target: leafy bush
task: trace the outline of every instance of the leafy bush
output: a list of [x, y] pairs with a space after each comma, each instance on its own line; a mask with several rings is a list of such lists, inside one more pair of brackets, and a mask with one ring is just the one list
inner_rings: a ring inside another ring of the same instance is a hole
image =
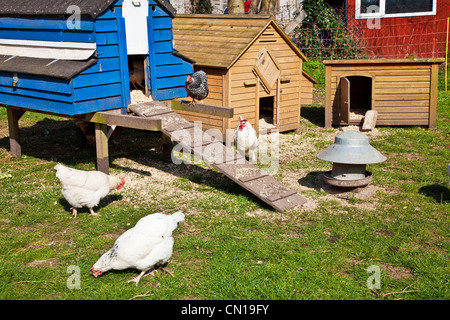
[[325, 4], [323, 0], [304, 0], [303, 6], [308, 16], [303, 20], [302, 25], [294, 30], [293, 40], [301, 50], [305, 53], [307, 57], [322, 59], [340, 59], [365, 58], [366, 56], [361, 46], [361, 41], [346, 26], [344, 15]]
[[199, 0], [196, 2], [195, 9], [195, 13], [206, 14], [211, 14], [213, 9], [213, 7], [210, 1], [211, 0]]

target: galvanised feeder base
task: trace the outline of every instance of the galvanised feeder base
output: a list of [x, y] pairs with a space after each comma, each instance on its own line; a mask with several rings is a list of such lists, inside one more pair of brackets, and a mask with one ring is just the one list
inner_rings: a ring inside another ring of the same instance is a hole
[[361, 179], [351, 180], [345, 180], [337, 179], [332, 177], [332, 171], [328, 171], [323, 174], [324, 179], [326, 183], [332, 186], [344, 188], [353, 188], [362, 187], [368, 185], [372, 180], [372, 173], [368, 171], [365, 172], [365, 177]]

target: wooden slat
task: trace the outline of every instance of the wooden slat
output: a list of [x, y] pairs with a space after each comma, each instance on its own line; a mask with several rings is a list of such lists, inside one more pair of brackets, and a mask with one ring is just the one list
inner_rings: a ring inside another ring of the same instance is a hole
[[83, 121], [87, 121], [102, 124], [115, 125], [137, 129], [147, 130], [154, 131], [161, 131], [161, 120], [158, 119], [156, 120], [133, 116], [127, 115], [116, 114], [108, 112], [95, 112], [97, 113], [88, 114], [83, 117]]
[[443, 63], [445, 60], [442, 58], [420, 58], [416, 59], [359, 59], [337, 60], [325, 60], [322, 62], [326, 65], [331, 65], [334, 67], [339, 67], [343, 65], [368, 65], [370, 64], [374, 66], [383, 65], [393, 65], [404, 64], [409, 65], [437, 63], [438, 64]]
[[429, 128], [436, 128], [436, 114], [437, 106], [438, 84], [438, 79], [439, 65], [436, 64], [432, 66], [431, 73], [430, 94], [430, 104], [429, 121], [429, 125], [428, 123]]
[[[383, 70], [376, 70], [378, 69], [371, 70], [367, 70], [364, 72], [374, 74], [377, 76], [396, 76], [400, 74], [409, 76], [424, 76], [430, 74], [429, 69], [418, 70], [409, 68], [401, 69], [401, 73], [396, 69], [389, 69]], [[358, 75], [358, 71], [361, 72], [359, 68], [352, 68], [350, 69], [345, 69], [341, 70], [341, 69], [337, 70], [333, 69], [332, 76], [341, 77], [341, 75]]]
[[331, 128], [332, 124], [333, 114], [333, 107], [332, 102], [334, 99], [334, 97], [332, 101], [332, 90], [331, 86], [332, 76], [332, 69], [330, 65], [325, 65], [325, 128]]
[[419, 113], [427, 112], [429, 111], [429, 107], [420, 107], [410, 106], [404, 107], [406, 106], [401, 107], [393, 106], [385, 106], [381, 107], [377, 105], [374, 109], [378, 111], [380, 113], [386, 114], [391, 113], [400, 113], [404, 112]]
[[96, 144], [97, 166], [97, 170], [102, 172], [109, 175], [109, 169], [108, 140], [107, 136], [108, 126], [105, 124], [99, 123], [95, 123], [95, 138]]
[[411, 94], [420, 93], [428, 93], [430, 92], [430, 88], [404, 88], [400, 89], [394, 88], [390, 88], [388, 89], [384, 88], [382, 89], [378, 89], [376, 90], [378, 94], [396, 94], [400, 91], [405, 94], [406, 94], [413, 93]]
[[18, 122], [21, 117], [24, 113], [24, 111], [15, 109], [13, 108], [7, 108], [7, 116], [9, 133], [10, 151], [13, 155], [13, 156], [17, 158], [21, 156], [21, 149], [19, 131], [19, 127]]
[[376, 107], [404, 107], [429, 107], [429, 102], [428, 100], [424, 100], [404, 101], [379, 101], [375, 100], [374, 105]]
[[382, 125], [397, 126], [402, 126], [409, 125], [407, 126], [416, 125], [427, 125], [429, 124], [428, 117], [427, 118], [421, 119], [378, 119], [377, 121], [377, 125], [384, 126]]
[[227, 118], [232, 118], [234, 115], [234, 110], [231, 108], [220, 106], [198, 103], [192, 104], [192, 102], [185, 101], [181, 100], [172, 100], [171, 105], [172, 109], [177, 110], [181, 110], [198, 113], [205, 114], [222, 117]]
[[430, 79], [429, 75], [415, 76], [400, 75], [397, 75], [393, 76], [378, 76], [377, 75], [376, 82], [382, 82], [380, 83], [393, 81], [400, 82], [406, 82], [425, 81], [429, 81]]
[[402, 120], [423, 119], [427, 121], [429, 116], [427, 112], [417, 113], [408, 112], [396, 113], [385, 113], [379, 112], [378, 115], [378, 120], [385, 120], [389, 119], [394, 120]]
[[425, 81], [426, 82], [421, 82], [417, 81], [413, 82], [400, 82], [394, 81], [384, 82], [376, 81], [375, 86], [376, 89], [381, 88], [429, 88], [429, 82]]
[[377, 101], [403, 101], [422, 100], [427, 100], [429, 99], [429, 95], [428, 93], [420, 94], [409, 94], [405, 95], [400, 92], [393, 94], [379, 94], [375, 93], [375, 97], [374, 100]]

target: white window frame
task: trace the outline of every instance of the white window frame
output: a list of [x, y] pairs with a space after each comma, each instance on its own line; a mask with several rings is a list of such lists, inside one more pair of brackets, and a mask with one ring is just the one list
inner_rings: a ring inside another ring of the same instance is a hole
[[362, 19], [385, 18], [405, 17], [416, 16], [425, 16], [436, 15], [436, 4], [437, 0], [432, 0], [433, 2], [432, 7], [432, 11], [420, 12], [403, 13], [387, 14], [385, 12], [385, 8], [386, 0], [380, 0], [380, 5], [379, 12], [369, 13], [361, 13], [361, 0], [355, 0], [355, 19]]

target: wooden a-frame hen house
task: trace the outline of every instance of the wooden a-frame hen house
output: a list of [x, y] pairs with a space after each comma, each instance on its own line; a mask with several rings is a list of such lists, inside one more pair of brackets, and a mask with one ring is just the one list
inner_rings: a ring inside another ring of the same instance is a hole
[[258, 132], [260, 119], [282, 132], [297, 129], [299, 125], [301, 104], [309, 101], [312, 94], [312, 84], [316, 81], [302, 71], [303, 62], [308, 60], [270, 16], [255, 15], [251, 16], [223, 15], [179, 15], [173, 20], [174, 48], [184, 55], [194, 60], [194, 70], [204, 70], [208, 76], [209, 94], [204, 103], [234, 108], [234, 117], [230, 119], [196, 114], [185, 111], [178, 112], [191, 121], [202, 121], [203, 129], [217, 128], [225, 135], [228, 128], [228, 134], [238, 126], [239, 115], [248, 120]]

